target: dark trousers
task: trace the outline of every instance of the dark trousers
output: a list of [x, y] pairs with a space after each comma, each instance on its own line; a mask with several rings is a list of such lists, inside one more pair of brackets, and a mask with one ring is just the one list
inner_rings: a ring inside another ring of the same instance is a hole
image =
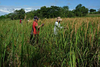
[[[38, 43], [38, 36], [40, 35], [36, 34], [31, 34], [30, 36], [30, 40], [31, 44], [36, 43], [34, 42]], [[33, 35], [34, 35], [34, 36], [33, 37]]]

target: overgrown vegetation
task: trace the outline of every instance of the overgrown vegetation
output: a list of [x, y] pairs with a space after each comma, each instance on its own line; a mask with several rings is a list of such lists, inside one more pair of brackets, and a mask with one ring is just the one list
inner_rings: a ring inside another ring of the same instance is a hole
[[33, 20], [30, 20], [30, 23], [27, 24], [23, 19], [23, 24], [21, 24], [20, 25], [19, 20], [9, 20], [11, 19], [0, 20], [0, 58], [0, 66], [3, 67], [49, 67], [47, 66], [56, 67], [99, 67], [100, 65], [100, 17], [85, 17], [83, 18], [63, 18], [61, 25], [67, 28], [68, 29], [59, 31], [59, 35], [58, 36], [54, 36], [53, 31], [54, 23], [55, 19], [45, 19], [39, 20], [39, 24], [44, 23], [45, 23], [45, 25], [44, 27], [40, 29], [39, 39], [39, 43], [38, 44], [34, 44], [34, 46], [32, 46], [29, 42], [30, 35], [31, 29], [32, 24]]
[[48, 7], [44, 6], [39, 9], [30, 11], [30, 12], [25, 13], [25, 10], [24, 9], [16, 10], [15, 9], [14, 13], [11, 13], [7, 15], [4, 16], [7, 18], [11, 18], [12, 20], [15, 19], [24, 19], [26, 17], [28, 20], [30, 18], [31, 20], [34, 16], [38, 16], [40, 18], [54, 18], [59, 16], [64, 18], [67, 17], [77, 17], [75, 16], [79, 17], [86, 16], [87, 13], [88, 15], [88, 9], [84, 6], [81, 5], [83, 4], [79, 4], [79, 6], [78, 4], [74, 10], [69, 10], [69, 7], [67, 6], [60, 7], [58, 6], [54, 6]]

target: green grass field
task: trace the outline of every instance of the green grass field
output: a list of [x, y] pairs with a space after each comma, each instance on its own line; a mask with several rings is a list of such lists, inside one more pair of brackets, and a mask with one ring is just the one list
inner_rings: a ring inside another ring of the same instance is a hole
[[100, 17], [100, 14], [87, 14], [86, 17]]
[[0, 20], [0, 67], [99, 67], [100, 65], [100, 17], [85, 17], [81, 18], [63, 18], [63, 20], [60, 24], [68, 29], [63, 30], [65, 29], [60, 30], [58, 36], [54, 36], [53, 32], [54, 24], [56, 20], [57, 19], [45, 19], [39, 20], [38, 24], [44, 23], [45, 25], [40, 30], [39, 38], [39, 42], [38, 44], [34, 44], [34, 46], [33, 46], [29, 43], [33, 20], [29, 20], [31, 21], [27, 24], [23, 19], [23, 23], [22, 26], [19, 22], [19, 20], [9, 20], [11, 19]]

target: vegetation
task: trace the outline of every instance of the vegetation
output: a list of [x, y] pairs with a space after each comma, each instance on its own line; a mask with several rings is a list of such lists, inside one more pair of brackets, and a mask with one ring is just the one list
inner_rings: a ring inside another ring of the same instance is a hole
[[[85, 8], [85, 6], [82, 6], [82, 4], [80, 4], [76, 6], [75, 10], [70, 11], [68, 6], [58, 7], [58, 6], [51, 6], [51, 7], [46, 7], [46, 6], [44, 6], [37, 10], [32, 11], [25, 14], [28, 15], [28, 19], [30, 17], [30, 18], [33, 18], [35, 15], [38, 16], [39, 18], [54, 18], [60, 16], [60, 17], [64, 17], [65, 18], [65, 17], [75, 17], [75, 16], [79, 16], [80, 18], [81, 16], [85, 16], [88, 13], [88, 9], [87, 8]], [[33, 12], [33, 15], [32, 15]], [[32, 15], [32, 16], [31, 15]], [[31, 17], [30, 16], [31, 16]]]
[[90, 13], [95, 12], [97, 11], [94, 9], [90, 9]]
[[24, 9], [16, 10], [15, 9], [14, 13], [11, 13], [7, 15], [6, 16], [5, 14], [6, 18], [11, 18], [12, 20], [17, 19], [24, 19], [26, 17], [28, 20], [30, 18], [31, 20], [34, 16], [38, 16], [40, 18], [54, 18], [59, 16], [64, 18], [67, 17], [74, 17], [78, 16], [79, 17], [86, 16], [87, 13], [88, 15], [88, 9], [84, 6], [81, 5], [83, 4], [80, 4], [76, 6], [75, 10], [71, 10], [73, 11], [69, 10], [69, 7], [67, 6], [60, 7], [58, 6], [54, 6], [48, 7], [44, 6], [39, 9], [30, 11], [30, 12], [25, 13], [25, 10]]
[[95, 9], [90, 9], [89, 12], [90, 10], [90, 14], [100, 14], [100, 10], [99, 8], [97, 12]]
[[[54, 6], [48, 7], [44, 6], [37, 10], [35, 10], [25, 13], [25, 11], [24, 9], [16, 10], [12, 13], [2, 16], [0, 16], [0, 58], [0, 67], [100, 67], [100, 25], [100, 8], [97, 12], [95, 9], [90, 9], [90, 13], [88, 13], [88, 9], [84, 6], [81, 5], [83, 4], [78, 4], [74, 10], [70, 11], [68, 6], [58, 7], [59, 6]], [[29, 43], [32, 24], [33, 20], [29, 20], [28, 24], [26, 20], [27, 19], [33, 19], [34, 16], [37, 16], [42, 19], [39, 19], [39, 24], [43, 23], [46, 25], [40, 29], [39, 39], [39, 43], [37, 44], [32, 45]], [[55, 19], [55, 17], [57, 17], [59, 16], [63, 18], [61, 25], [67, 28], [65, 29], [60, 30], [57, 36], [54, 35], [53, 31]], [[23, 22], [21, 25], [19, 19], [25, 19], [21, 21]], [[67, 18], [69, 17], [76, 17], [74, 18]]]
[[82, 4], [79, 4], [78, 6], [77, 4], [75, 11], [75, 15], [80, 17], [85, 16], [86, 16], [87, 13], [88, 15], [88, 9], [84, 7], [86, 6], [82, 6]]
[[15, 10], [14, 13], [11, 13], [7, 15], [7, 17], [13, 19], [11, 20], [18, 19], [24, 19], [25, 15], [25, 13], [24, 9], [19, 9], [21, 10]]
[[42, 19], [45, 18], [54, 18], [59, 16], [64, 18], [73, 17], [81, 17], [89, 15], [91, 17], [90, 13], [91, 14], [94, 14], [92, 15], [96, 14], [95, 16], [99, 17], [97, 15], [98, 14], [99, 15], [100, 14], [100, 10], [99, 8], [97, 12], [95, 9], [90, 9], [90, 10], [84, 6], [81, 5], [83, 4], [78, 4], [80, 5], [77, 5], [75, 9], [71, 10], [70, 11], [68, 6], [58, 7], [60, 6], [54, 6], [48, 7], [44, 6], [39, 9], [30, 11], [30, 12], [25, 13], [25, 10], [24, 9], [16, 10], [12, 13], [7, 14], [7, 15], [0, 16], [0, 20], [1, 19], [9, 18], [13, 20], [20, 19], [33, 19], [34, 16], [37, 16]]
[[88, 14], [84, 17], [100, 17], [100, 14]]
[[23, 24], [21, 24], [20, 25], [19, 20], [9, 20], [11, 19], [0, 20], [0, 58], [0, 66], [3, 67], [41, 67], [100, 67], [100, 17], [85, 17], [83, 18], [63, 18], [61, 25], [67, 28], [68, 29], [63, 29], [60, 31], [59, 32], [58, 36], [54, 36], [53, 31], [54, 23], [55, 19], [40, 19], [38, 23], [41, 24], [41, 23], [45, 23], [45, 26], [40, 29], [39, 39], [39, 43], [32, 46], [29, 42], [31, 29], [32, 24], [33, 20], [30, 20], [28, 24], [27, 24], [25, 20], [23, 20]]

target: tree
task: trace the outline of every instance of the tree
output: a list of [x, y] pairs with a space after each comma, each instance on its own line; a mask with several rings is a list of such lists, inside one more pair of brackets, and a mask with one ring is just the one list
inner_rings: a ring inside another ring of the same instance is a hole
[[61, 7], [60, 11], [61, 13], [61, 17], [68, 17], [69, 7], [68, 6], [65, 6]]
[[4, 15], [0, 16], [0, 19], [5, 19], [6, 17], [7, 16]]
[[82, 4], [80, 4], [76, 6], [76, 10], [79, 10], [82, 6]]
[[75, 15], [73, 11], [68, 11], [67, 17], [74, 17]]
[[51, 6], [50, 9], [49, 13], [50, 11], [50, 17], [52, 18], [60, 16], [60, 7], [56, 6]]
[[33, 11], [31, 11], [26, 13], [26, 17], [27, 19], [31, 18], [31, 20], [34, 16], [34, 14], [35, 10]]
[[68, 11], [69, 9], [69, 7], [67, 6], [63, 6], [64, 11]]
[[39, 9], [35, 11], [34, 10], [34, 15], [35, 15], [41, 18], [52, 18], [60, 16], [61, 12], [60, 11], [60, 7], [56, 6], [52, 6], [47, 8], [48, 7], [45, 6], [41, 7], [41, 9]]
[[90, 9], [90, 13], [96, 12], [96, 10], [94, 9]]
[[74, 15], [81, 17], [81, 16], [85, 16], [88, 12], [88, 7], [87, 9], [84, 5], [83, 7], [82, 4], [78, 4], [80, 5], [77, 5], [74, 13], [76, 14]]
[[[69, 11], [69, 7], [67, 6], [60, 7], [58, 6], [54, 6], [48, 7], [44, 6], [39, 9], [30, 11], [30, 12], [25, 13], [25, 10], [24, 9], [16, 10], [15, 9], [14, 13], [11, 13], [7, 15], [8, 19], [10, 17], [12, 19], [24, 19], [25, 16], [25, 14], [27, 19], [31, 18], [31, 20], [34, 16], [38, 16], [40, 18], [54, 18], [59, 16], [62, 17], [67, 17], [80, 16], [78, 17], [84, 16], [88, 13], [88, 9], [84, 6], [81, 5], [83, 4], [80, 4], [76, 6], [75, 10], [71, 11]], [[100, 13], [100, 9], [98, 12]], [[92, 9], [91, 11], [93, 11]], [[94, 11], [95, 11], [95, 10], [94, 9]]]
[[14, 13], [10, 13], [9, 16], [12, 20], [17, 19], [24, 19], [25, 14], [25, 10], [23, 9], [19, 9], [21, 10], [15, 10]]
[[100, 9], [98, 9], [98, 13], [100, 13]]
[[41, 17], [39, 16], [43, 14], [39, 14], [41, 13], [40, 9], [38, 9], [34, 11], [34, 16], [36, 16]]
[[25, 11], [26, 10], [23, 9], [19, 10], [19, 17], [20, 19], [24, 19], [25, 15]]
[[47, 18], [47, 10], [46, 6], [42, 6], [44, 7], [41, 7], [40, 12], [40, 17], [42, 18], [44, 18], [42, 17]]

